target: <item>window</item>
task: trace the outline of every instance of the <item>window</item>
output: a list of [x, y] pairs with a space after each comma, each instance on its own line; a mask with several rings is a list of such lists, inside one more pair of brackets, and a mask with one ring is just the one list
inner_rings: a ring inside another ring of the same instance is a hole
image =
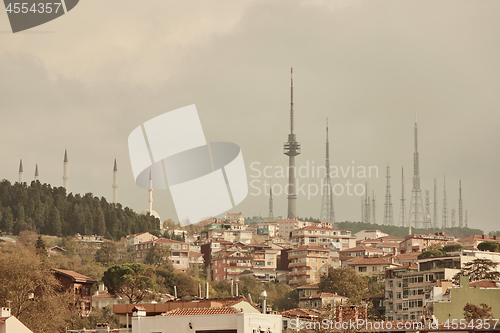
[[367, 272], [367, 267], [358, 267], [358, 271], [361, 272]]
[[372, 269], [373, 273], [375, 271], [377, 271], [377, 267], [375, 266], [373, 266]]

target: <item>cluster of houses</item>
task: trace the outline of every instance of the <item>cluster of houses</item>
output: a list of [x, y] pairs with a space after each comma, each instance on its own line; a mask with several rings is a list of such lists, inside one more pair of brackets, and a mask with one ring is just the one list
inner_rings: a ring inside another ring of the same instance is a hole
[[[93, 308], [113, 305], [115, 314], [119, 316], [122, 324], [134, 332], [166, 332], [165, 328], [175, 324], [182, 331], [208, 332], [215, 329], [227, 332], [275, 332], [292, 330], [291, 319], [314, 322], [321, 318], [321, 310], [327, 308], [335, 310], [337, 318], [367, 318], [368, 311], [388, 321], [418, 321], [431, 318], [443, 322], [450, 318], [463, 318], [463, 307], [467, 302], [486, 303], [492, 306], [495, 318], [500, 318], [500, 284], [495, 281], [469, 282], [467, 278], [461, 279], [459, 286], [451, 279], [467, 263], [477, 258], [485, 258], [500, 263], [500, 253], [480, 251], [476, 248], [483, 241], [500, 241], [497, 237], [477, 235], [459, 239], [441, 232], [434, 234], [410, 234], [403, 238], [389, 235], [377, 230], [364, 230], [352, 235], [350, 231], [335, 229], [329, 224], [295, 220], [275, 220], [264, 222], [246, 221], [242, 214], [228, 214], [223, 221], [215, 220], [205, 221], [203, 232], [187, 233], [183, 230], [168, 230], [173, 234], [182, 235], [183, 241], [159, 238], [147, 232], [127, 236], [124, 243], [133, 249], [135, 261], [142, 262], [152, 246], [165, 246], [170, 248], [170, 260], [176, 269], [186, 271], [195, 266], [204, 267], [211, 281], [237, 281], [244, 276], [252, 276], [261, 282], [286, 281], [299, 292], [299, 308], [274, 314], [258, 300], [249, 300], [239, 295], [226, 299], [211, 299], [197, 295], [190, 299], [181, 300], [166, 294], [159, 303], [127, 304], [128, 300], [112, 296], [101, 286], [96, 294], [92, 295], [91, 288], [96, 281], [75, 272], [54, 269], [66, 288], [73, 288], [78, 296], [77, 309], [82, 316], [88, 315]], [[377, 281], [385, 283], [385, 291], [365, 298], [365, 305], [349, 306], [347, 297], [318, 290], [321, 276], [338, 267], [350, 268], [362, 276], [369, 276]], [[440, 257], [417, 259], [426, 250], [459, 243], [463, 249]], [[102, 242], [100, 237], [80, 240]], [[63, 250], [55, 247], [54, 252]]]

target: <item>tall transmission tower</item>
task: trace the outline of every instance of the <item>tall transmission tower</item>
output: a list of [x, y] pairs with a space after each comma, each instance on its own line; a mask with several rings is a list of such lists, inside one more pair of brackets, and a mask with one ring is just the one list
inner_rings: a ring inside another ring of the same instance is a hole
[[452, 227], [455, 227], [456, 225], [456, 210], [454, 207], [451, 211], [451, 221]]
[[442, 229], [444, 229], [448, 228], [448, 212], [447, 205], [446, 186], [446, 179], [444, 175], [444, 180], [443, 195], [443, 199], [442, 218]]
[[461, 180], [459, 180], [459, 213], [458, 211], [459, 219], [459, 227], [463, 227], [463, 206], [462, 193]]
[[465, 227], [468, 227], [468, 223], [467, 210], [465, 210], [465, 221], [464, 221], [465, 223]]
[[386, 176], [387, 180], [386, 191], [385, 202], [384, 215], [384, 219], [383, 224], [393, 226], [394, 224], [393, 209], [391, 196], [390, 173], [390, 166], [386, 166]]
[[370, 223], [371, 212], [370, 197], [368, 194], [368, 186], [366, 181], [365, 184], [365, 194], [364, 213], [364, 221], [362, 222]]
[[433, 226], [434, 228], [438, 228], [438, 220], [437, 201], [437, 180], [438, 179], [434, 178], [434, 187], [433, 208], [433, 222], [432, 220]]
[[425, 208], [424, 227], [426, 228], [430, 228], [431, 226], [430, 202], [430, 197], [429, 190], [426, 190], [425, 193]]
[[417, 122], [415, 119], [414, 132], [414, 166], [413, 185], [411, 199], [410, 203], [409, 218], [409, 223], [413, 223], [413, 227], [419, 228], [423, 227], [425, 219], [424, 212], [424, 208], [422, 199], [422, 195], [420, 187], [419, 164], [418, 141], [418, 131]]
[[328, 223], [332, 226], [335, 222], [335, 215], [333, 201], [332, 188], [330, 176], [329, 148], [328, 131], [328, 120], [327, 118], [326, 127], [326, 151], [325, 172], [325, 176], [323, 184], [322, 195], [322, 204], [321, 208], [320, 221]]
[[406, 211], [405, 207], [404, 184], [404, 175], [403, 168], [402, 168], [401, 187], [402, 185], [401, 196], [400, 218], [399, 222], [400, 226], [404, 227], [406, 223]]
[[295, 191], [296, 185], [296, 177], [295, 156], [300, 155], [300, 143], [296, 141], [296, 136], [293, 131], [294, 129], [293, 93], [293, 68], [291, 68], [291, 83], [290, 90], [291, 94], [290, 111], [290, 133], [288, 136], [288, 141], [284, 145], [284, 154], [289, 156], [289, 166], [288, 171], [289, 175], [288, 192], [287, 198], [288, 200], [288, 219], [297, 219], [296, 210], [296, 202], [297, 196]]
[[273, 205], [272, 190], [272, 184], [270, 187], [269, 208], [268, 219], [274, 219], [273, 209]]
[[372, 202], [371, 206], [372, 222], [370, 223], [376, 224], [376, 219], [375, 215], [376, 217], [375, 210], [375, 199], [374, 190], [372, 190]]

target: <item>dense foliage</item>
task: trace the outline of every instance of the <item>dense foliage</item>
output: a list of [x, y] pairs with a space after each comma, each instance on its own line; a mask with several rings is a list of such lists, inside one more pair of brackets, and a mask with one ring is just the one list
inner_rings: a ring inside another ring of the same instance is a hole
[[[362, 230], [373, 230], [377, 229], [388, 234], [392, 236], [404, 237], [408, 235], [408, 227], [390, 226], [361, 222], [339, 222], [339, 229], [350, 230], [354, 236], [354, 234]], [[426, 229], [412, 228], [412, 234], [434, 234], [438, 232], [444, 232], [445, 234], [454, 236], [458, 238], [464, 238], [468, 236], [475, 235], [479, 235], [483, 234], [483, 231], [479, 229], [472, 229], [465, 227], [454, 227], [445, 229], [437, 228], [430, 228]]]
[[89, 193], [82, 196], [78, 194], [66, 194], [66, 190], [62, 187], [52, 187], [48, 184], [42, 184], [38, 181], [33, 181], [30, 186], [18, 183], [11, 184], [8, 180], [2, 180], [0, 184], [0, 232], [17, 235], [24, 230], [30, 230], [41, 234], [57, 236], [73, 236], [78, 233], [82, 235], [95, 235], [104, 236], [109, 239], [118, 240], [127, 235], [147, 231], [153, 234], [159, 234], [160, 221], [149, 215], [139, 215], [127, 207], [123, 208], [120, 204], [115, 205], [107, 202], [104, 197], [98, 198]]

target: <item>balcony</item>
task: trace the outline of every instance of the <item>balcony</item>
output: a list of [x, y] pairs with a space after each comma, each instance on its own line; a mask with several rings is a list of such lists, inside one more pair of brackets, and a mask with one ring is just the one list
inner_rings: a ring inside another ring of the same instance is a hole
[[249, 263], [229, 263], [229, 266], [245, 267], [250, 267], [253, 266]]

